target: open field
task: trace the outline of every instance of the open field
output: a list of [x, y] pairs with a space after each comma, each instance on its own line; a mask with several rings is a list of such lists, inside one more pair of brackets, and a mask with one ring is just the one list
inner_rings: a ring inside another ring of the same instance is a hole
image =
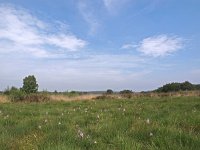
[[171, 97], [155, 98], [157, 97], [147, 98], [143, 97], [130, 99], [103, 99], [86, 101], [64, 102], [29, 103], [1, 103], [0, 108], [0, 149], [50, 149], [54, 150], [57, 149], [61, 150], [70, 149], [118, 149], [132, 149], [170, 149], [174, 150], [199, 149], [200, 145], [200, 97]]

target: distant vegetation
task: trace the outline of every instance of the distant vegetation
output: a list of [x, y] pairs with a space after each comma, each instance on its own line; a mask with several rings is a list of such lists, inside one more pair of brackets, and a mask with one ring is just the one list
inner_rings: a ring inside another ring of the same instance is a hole
[[109, 89], [106, 91], [106, 94], [113, 94], [113, 90]]
[[38, 89], [39, 85], [37, 83], [36, 79], [34, 75], [29, 75], [23, 79], [23, 87], [19, 89], [13, 86], [10, 88], [8, 87], [4, 92], [4, 94], [8, 95], [9, 99], [13, 102], [27, 101], [31, 102], [35, 102], [48, 101], [49, 99], [49, 97], [46, 92], [38, 93]]
[[[61, 92], [57, 91], [51, 92], [47, 91], [38, 91], [39, 86], [35, 77], [33, 75], [23, 78], [23, 87], [19, 88], [14, 87], [8, 88], [0, 96], [0, 150], [15, 149], [45, 149], [49, 150], [60, 149], [89, 149], [93, 150], [112, 149], [125, 149], [129, 150], [136, 149], [140, 150], [147, 149], [185, 149], [199, 150], [200, 144], [200, 128], [199, 124], [200, 106], [200, 85], [194, 85], [187, 81], [182, 83], [169, 83], [154, 91], [136, 92], [127, 89], [117, 92], [110, 89], [106, 91], [81, 92], [77, 91], [71, 91]], [[41, 103], [26, 103], [28, 102], [43, 102]], [[15, 102], [22, 102], [20, 103], [10, 103], [10, 101]]]
[[187, 81], [186, 81], [182, 83], [175, 82], [166, 84], [156, 90], [150, 91], [135, 92], [131, 90], [127, 89], [118, 92], [111, 89], [107, 89], [106, 91], [90, 91], [86, 92], [76, 91], [70, 91], [60, 92], [56, 90], [54, 92], [50, 92], [46, 90], [38, 92], [39, 85], [38, 84], [36, 79], [34, 75], [29, 75], [23, 79], [23, 87], [19, 88], [12, 86], [11, 88], [7, 87], [3, 93], [7, 97], [13, 102], [39, 102], [48, 101], [52, 99], [52, 98], [58, 100], [59, 98], [63, 100], [64, 99], [75, 99], [79, 97], [90, 95], [90, 97], [98, 99], [114, 99], [127, 98], [129, 99], [139, 97], [156, 97], [177, 96], [196, 96], [200, 94], [200, 84], [193, 84]]
[[187, 81], [186, 81], [182, 83], [172, 82], [174, 83], [169, 83], [165, 85], [164, 85], [156, 90], [156, 92], [170, 92], [185, 91], [200, 90], [200, 84], [198, 84], [196, 85], [191, 83]]

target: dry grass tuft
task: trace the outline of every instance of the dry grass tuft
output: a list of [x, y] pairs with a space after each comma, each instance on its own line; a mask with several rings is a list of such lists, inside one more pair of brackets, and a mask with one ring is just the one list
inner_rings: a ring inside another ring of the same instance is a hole
[[5, 95], [0, 95], [0, 103], [8, 103], [9, 101], [8, 97]]
[[80, 95], [71, 97], [64, 95], [60, 94], [56, 94], [54, 95], [50, 95], [50, 99], [53, 101], [75, 101], [79, 100], [77, 101], [82, 100], [91, 100], [101, 95], [99, 94], [90, 94]]

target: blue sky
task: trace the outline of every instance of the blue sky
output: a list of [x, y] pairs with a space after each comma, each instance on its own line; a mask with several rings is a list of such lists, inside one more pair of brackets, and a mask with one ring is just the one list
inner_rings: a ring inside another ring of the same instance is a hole
[[39, 84], [41, 90], [45, 89], [62, 91], [71, 90], [105, 90], [109, 88], [115, 90], [130, 89], [134, 91], [151, 90], [170, 82], [178, 82], [189, 81], [193, 83], [200, 83], [200, 20], [200, 0], [55, 0], [36, 0], [32, 1], [22, 0], [0, 0], [0, 90], [4, 90], [8, 86], [12, 86], [21, 87], [23, 78], [28, 75], [35, 75]]

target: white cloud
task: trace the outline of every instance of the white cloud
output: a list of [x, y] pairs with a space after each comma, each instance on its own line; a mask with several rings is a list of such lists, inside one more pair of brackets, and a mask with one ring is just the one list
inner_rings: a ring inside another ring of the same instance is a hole
[[103, 2], [105, 6], [109, 13], [110, 12], [112, 14], [114, 14], [120, 9], [128, 2], [131, 0], [103, 0]]
[[138, 45], [134, 44], [125, 44], [123, 45], [122, 45], [121, 49], [130, 49], [138, 47]]
[[17, 8], [13, 6], [9, 5], [0, 5], [0, 40], [1, 44], [0, 48], [0, 52], [3, 53], [10, 51], [15, 51], [19, 53], [24, 53], [31, 54], [38, 57], [47, 57], [51, 55], [54, 55], [50, 51], [49, 47], [55, 46], [59, 49], [62, 49], [68, 51], [75, 51], [80, 49], [86, 46], [87, 42], [83, 40], [78, 38], [74, 35], [69, 33], [64, 33], [60, 31], [56, 33], [51, 32], [49, 26], [54, 26], [54, 24], [51, 24], [43, 21], [39, 19], [34, 16], [29, 12], [28, 11], [21, 8]]
[[89, 30], [89, 34], [93, 35], [94, 34], [96, 33], [100, 25], [100, 24], [97, 18], [95, 17], [94, 12], [92, 8], [88, 2], [86, 1], [82, 1], [80, 0], [78, 3], [78, 7], [79, 11], [83, 18], [88, 24], [90, 28]]
[[137, 49], [140, 53], [141, 52], [146, 55], [155, 57], [164, 56], [168, 55], [182, 48], [183, 48], [183, 39], [179, 37], [176, 36], [160, 35], [159, 36], [155, 36], [146, 38], [141, 41], [138, 45]]
[[39, 85], [41, 90], [48, 88], [48, 90], [65, 90], [69, 89], [73, 90], [106, 90], [106, 88], [111, 88], [120, 90], [124, 88], [136, 88], [134, 82], [138, 82], [138, 80], [142, 80], [142, 77], [150, 73], [147, 69], [141, 71], [141, 70], [136, 69], [145, 63], [145, 60], [136, 56], [122, 54], [124, 55], [103, 54], [105, 55], [93, 55], [84, 53], [80, 54], [73, 54], [73, 55], [67, 58], [61, 59], [52, 59], [45, 61], [41, 59], [37, 59], [37, 62], [33, 59], [22, 59], [13, 57], [11, 61], [7, 60], [12, 57], [8, 55], [4, 57], [0, 55], [0, 64], [3, 66], [1, 70], [0, 78], [4, 79], [0, 86], [0, 90], [3, 89], [9, 85], [12, 86], [12, 85], [20, 87], [22, 84], [22, 79], [29, 74], [33, 74], [37, 77]]

